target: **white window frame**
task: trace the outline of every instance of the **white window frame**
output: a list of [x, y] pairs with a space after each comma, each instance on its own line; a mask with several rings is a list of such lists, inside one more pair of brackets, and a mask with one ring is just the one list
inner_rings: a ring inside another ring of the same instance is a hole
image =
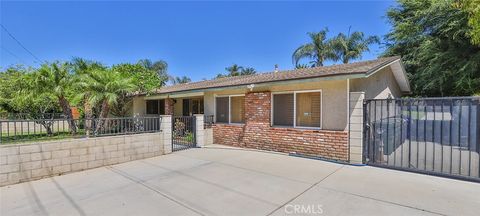
[[[274, 127], [276, 126], [281, 127], [292, 127], [292, 126], [274, 125], [274, 113], [273, 115], [274, 109], [274, 95], [279, 94], [293, 94], [293, 124], [293, 128], [306, 129], [322, 129], [323, 127], [323, 94], [322, 89], [317, 89], [319, 90], [308, 90], [294, 91], [290, 91], [272, 92], [271, 95], [271, 126]], [[297, 126], [296, 123], [296, 102], [296, 97], [297, 93], [311, 93], [313, 92], [320, 92], [320, 127], [313, 127]]]
[[[241, 96], [245, 97], [245, 94], [241, 94], [223, 95], [216, 95], [215, 93], [214, 98], [214, 110], [215, 122], [217, 122], [216, 107], [216, 100], [217, 98], [228, 97], [228, 124], [234, 124], [241, 125], [245, 123], [232, 123], [231, 120], [231, 98], [234, 97], [241, 97]], [[224, 123], [225, 124], [224, 122], [220, 122], [220, 123]], [[245, 121], [245, 117], [244, 115], [244, 119]]]

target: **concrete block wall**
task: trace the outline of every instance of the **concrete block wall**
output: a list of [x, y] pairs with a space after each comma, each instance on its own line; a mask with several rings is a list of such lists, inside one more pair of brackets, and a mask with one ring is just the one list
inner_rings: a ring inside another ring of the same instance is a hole
[[168, 154], [172, 152], [172, 116], [170, 115], [162, 115], [161, 122], [162, 140], [162, 142], [164, 154]]
[[363, 150], [363, 103], [365, 96], [365, 92], [350, 92], [349, 103], [349, 144], [349, 159], [350, 163], [355, 164], [363, 164], [363, 154], [362, 156]]
[[213, 143], [213, 128], [209, 127], [211, 128], [205, 128], [204, 133], [204, 144], [207, 145], [212, 145]]
[[161, 155], [165, 153], [164, 144], [171, 135], [165, 134], [163, 132], [92, 138], [73, 139], [36, 143], [4, 145], [0, 146], [0, 186], [3, 186], [38, 179], [50, 176], [110, 165]]
[[196, 126], [195, 124], [196, 130], [196, 143], [198, 147], [202, 147], [205, 146], [205, 136], [204, 119], [204, 115], [202, 114], [195, 114]]

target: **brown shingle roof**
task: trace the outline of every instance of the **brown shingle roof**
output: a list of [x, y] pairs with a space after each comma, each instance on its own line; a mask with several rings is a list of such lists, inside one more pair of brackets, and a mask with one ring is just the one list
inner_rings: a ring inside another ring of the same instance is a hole
[[183, 91], [203, 89], [252, 84], [289, 80], [302, 79], [321, 77], [326, 77], [339, 75], [362, 74], [367, 74], [376, 70], [381, 67], [401, 58], [395, 55], [394, 57], [379, 58], [379, 59], [364, 61], [346, 64], [309, 68], [289, 70], [274, 72], [260, 73], [252, 75], [248, 75], [222, 78], [204, 81], [195, 82], [163, 87], [154, 91], [158, 94], [165, 93], [179, 92]]

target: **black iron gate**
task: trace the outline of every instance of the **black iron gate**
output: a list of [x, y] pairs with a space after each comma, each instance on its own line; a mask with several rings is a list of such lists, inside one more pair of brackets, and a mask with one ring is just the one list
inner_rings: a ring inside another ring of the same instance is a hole
[[371, 165], [417, 172], [476, 181], [480, 181], [480, 161], [479, 157], [480, 149], [480, 97], [454, 97], [450, 98], [390, 99], [380, 99], [366, 100], [364, 104], [364, 162]]
[[177, 151], [186, 149], [196, 147], [196, 120], [195, 116], [177, 116], [172, 118], [172, 151]]

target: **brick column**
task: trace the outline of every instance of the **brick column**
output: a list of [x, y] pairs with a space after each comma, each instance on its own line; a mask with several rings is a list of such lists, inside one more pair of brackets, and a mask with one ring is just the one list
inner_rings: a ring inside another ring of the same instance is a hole
[[252, 92], [245, 95], [245, 125], [242, 130], [244, 131], [240, 135], [242, 143], [241, 146], [249, 148], [262, 149], [267, 149], [272, 150], [267, 146], [272, 146], [273, 143], [269, 136], [270, 134], [270, 125], [271, 113], [270, 115], [271, 107], [271, 92]]
[[174, 100], [171, 98], [166, 98], [165, 101], [165, 115], [174, 115]]
[[270, 126], [270, 122], [271, 114], [270, 115], [271, 107], [271, 92], [250, 92], [245, 95], [245, 123], [248, 124], [254, 123], [255, 124], [260, 124]]
[[349, 139], [349, 162], [353, 164], [362, 164], [363, 162], [363, 108], [364, 92], [350, 92], [349, 107], [350, 107], [349, 114], [349, 131], [348, 135]]
[[203, 147], [205, 144], [205, 138], [204, 121], [204, 115], [202, 114], [195, 114], [196, 124], [196, 145], [199, 147]]
[[172, 116], [170, 115], [162, 115], [161, 118], [161, 129], [163, 137], [163, 144], [164, 154], [168, 154], [172, 152]]

